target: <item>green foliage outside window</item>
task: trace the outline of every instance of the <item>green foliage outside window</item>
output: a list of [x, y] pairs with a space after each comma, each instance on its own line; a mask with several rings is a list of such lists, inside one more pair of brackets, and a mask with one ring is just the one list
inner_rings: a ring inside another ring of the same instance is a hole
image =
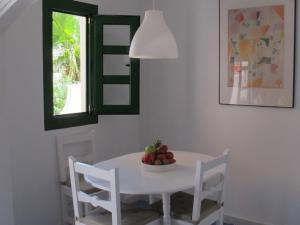
[[53, 12], [53, 20], [52, 24], [53, 28], [53, 70], [54, 78], [53, 76], [54, 111], [54, 115], [59, 115], [64, 107], [66, 102], [67, 94], [67, 88], [68, 84], [75, 84], [80, 82], [80, 24], [79, 17], [73, 15], [57, 12]]
[[67, 88], [69, 84], [72, 84], [72, 80], [68, 77], [62, 77], [62, 78], [58, 80], [54, 80], [53, 86], [54, 96], [54, 115], [59, 115], [64, 107], [66, 102], [67, 94]]

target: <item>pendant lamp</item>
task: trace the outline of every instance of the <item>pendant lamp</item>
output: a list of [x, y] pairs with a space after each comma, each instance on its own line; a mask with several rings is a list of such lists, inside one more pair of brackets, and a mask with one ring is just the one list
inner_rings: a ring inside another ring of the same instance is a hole
[[137, 31], [132, 41], [130, 48], [129, 56], [130, 58], [153, 59], [163, 59], [178, 58], [178, 49], [176, 41], [173, 34], [167, 25], [164, 18], [163, 11], [155, 9], [155, 0], [153, 0], [153, 10], [149, 10], [145, 12], [145, 16], [143, 21], [141, 25]]

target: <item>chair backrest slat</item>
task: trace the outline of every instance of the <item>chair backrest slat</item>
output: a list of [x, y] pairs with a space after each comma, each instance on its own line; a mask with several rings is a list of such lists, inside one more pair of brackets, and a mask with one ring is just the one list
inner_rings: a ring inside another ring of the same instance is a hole
[[71, 156], [76, 157], [80, 161], [85, 163], [89, 163], [91, 164], [95, 162], [96, 155], [95, 138], [94, 132], [93, 130], [87, 133], [82, 133], [74, 134], [66, 136], [56, 136], [57, 153], [59, 165], [60, 182], [63, 183], [67, 182], [69, 179], [69, 168], [68, 157]]
[[[96, 207], [101, 207], [111, 212], [112, 214], [112, 225], [121, 225], [120, 195], [119, 188], [119, 173], [118, 169], [113, 169], [108, 171], [97, 168], [93, 166], [82, 163], [76, 161], [74, 157], [69, 157], [69, 163], [71, 184], [73, 201], [75, 218], [76, 221], [79, 221], [82, 216], [80, 208], [80, 202], [89, 203]], [[108, 190], [110, 193], [110, 199], [101, 199], [97, 196], [92, 196], [85, 192], [80, 190], [79, 181], [79, 175], [83, 175], [109, 182]]]
[[101, 199], [96, 196], [91, 196], [81, 191], [80, 190], [77, 194], [78, 198], [78, 201], [81, 202], [89, 203], [95, 207], [100, 207], [105, 209], [111, 212], [112, 210], [112, 206], [111, 201]]
[[80, 174], [85, 175], [86, 175], [103, 180], [105, 180], [111, 182], [112, 179], [114, 179], [113, 174], [114, 174], [114, 170], [109, 171], [101, 170], [93, 166], [79, 162], [76, 162], [74, 166], [75, 167], [75, 171]]
[[203, 170], [206, 172], [210, 170], [214, 169], [219, 166], [226, 163], [227, 159], [227, 155], [223, 154], [223, 155], [212, 160], [205, 163], [203, 163]]
[[[202, 200], [206, 198], [215, 194], [218, 194], [218, 200], [219, 204], [222, 204], [224, 200], [224, 189], [225, 179], [227, 167], [228, 158], [229, 154], [229, 150], [225, 150], [223, 154], [222, 155], [211, 160], [205, 163], [200, 161], [197, 162], [195, 179], [194, 202], [193, 208], [192, 219], [193, 221], [197, 221], [200, 219], [201, 215], [201, 206]], [[204, 178], [207, 173], [219, 168], [219, 167], [223, 166], [221, 171], [222, 175], [222, 179], [216, 185], [204, 190], [203, 189]]]

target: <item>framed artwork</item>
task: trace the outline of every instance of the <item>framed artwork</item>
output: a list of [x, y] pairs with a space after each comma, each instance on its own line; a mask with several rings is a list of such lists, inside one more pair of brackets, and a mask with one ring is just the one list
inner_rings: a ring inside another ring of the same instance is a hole
[[296, 4], [295, 0], [220, 0], [220, 71], [219, 98], [220, 104], [273, 107], [294, 108], [294, 90], [295, 26], [295, 14]]

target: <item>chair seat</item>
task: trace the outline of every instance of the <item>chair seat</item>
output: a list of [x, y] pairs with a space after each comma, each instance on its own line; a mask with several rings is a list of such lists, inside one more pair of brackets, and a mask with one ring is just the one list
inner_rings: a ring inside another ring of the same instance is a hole
[[[212, 200], [206, 199], [205, 198], [202, 202], [201, 209], [201, 216], [200, 220], [196, 221], [192, 221], [192, 216], [193, 206], [194, 196], [183, 192], [179, 192], [174, 194], [171, 196], [171, 216], [176, 219], [183, 220], [189, 223], [193, 224], [197, 224], [211, 214], [221, 208], [221, 205], [217, 202]], [[157, 210], [161, 213], [163, 213], [162, 205], [162, 201], [158, 201], [152, 205], [153, 210]]]
[[[149, 207], [150, 208], [140, 208], [136, 206], [133, 204], [127, 205], [129, 204], [122, 204], [122, 213], [121, 211], [122, 219], [122, 225], [144, 225], [153, 221], [160, 218], [160, 214]], [[102, 210], [103, 209], [96, 209], [92, 211], [86, 216], [78, 221], [86, 225], [111, 225], [112, 223], [112, 216], [110, 212]]]

